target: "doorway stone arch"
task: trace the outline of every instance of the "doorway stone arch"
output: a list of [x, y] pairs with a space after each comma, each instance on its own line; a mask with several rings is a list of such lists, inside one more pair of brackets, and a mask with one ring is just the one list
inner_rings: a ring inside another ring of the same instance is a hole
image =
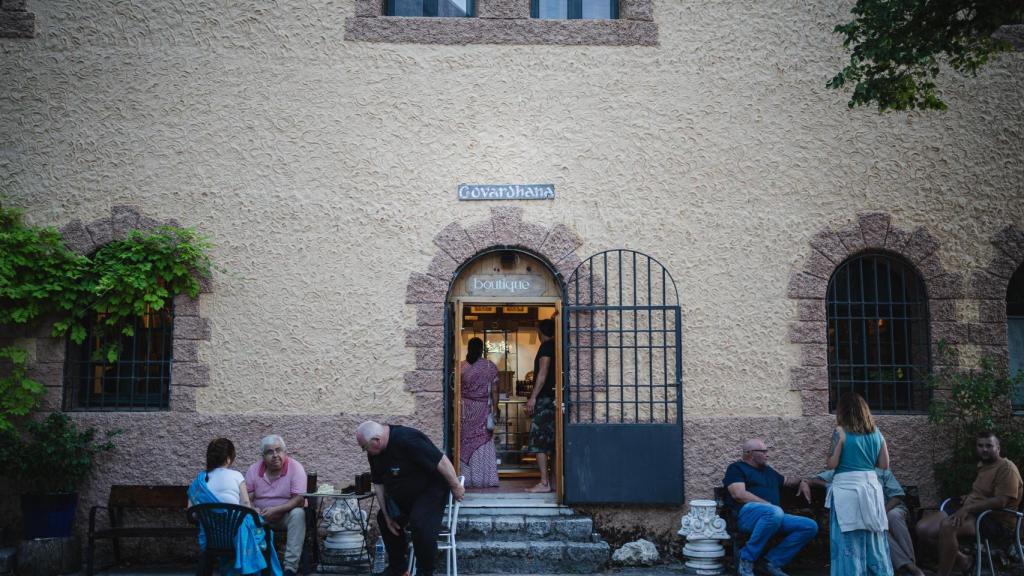
[[404, 373], [404, 389], [414, 395], [419, 424], [426, 433], [436, 439], [441, 439], [442, 418], [431, 418], [443, 414], [443, 352], [445, 303], [450, 285], [460, 267], [480, 253], [499, 248], [521, 248], [544, 258], [562, 278], [568, 277], [582, 261], [575, 251], [582, 245], [582, 238], [570, 227], [561, 223], [548, 226], [540, 223], [524, 221], [522, 208], [513, 206], [491, 207], [489, 217], [466, 226], [457, 221], [448, 224], [433, 238], [437, 251], [424, 271], [412, 273], [407, 284], [405, 301], [416, 308], [415, 327], [406, 329], [405, 346], [415, 351], [415, 369]]
[[969, 342], [979, 347], [981, 353], [995, 361], [998, 368], [1006, 368], [1008, 359], [1007, 310], [1007, 296], [1010, 280], [1018, 268], [1024, 264], [1024, 231], [1014, 225], [1008, 225], [995, 234], [990, 240], [996, 251], [991, 260], [985, 268], [974, 271], [971, 277], [970, 297], [978, 301], [978, 322], [969, 324]]

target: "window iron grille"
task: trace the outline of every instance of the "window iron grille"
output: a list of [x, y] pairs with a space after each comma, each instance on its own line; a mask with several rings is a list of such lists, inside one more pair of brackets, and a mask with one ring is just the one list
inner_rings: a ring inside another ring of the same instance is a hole
[[[150, 310], [132, 321], [133, 336], [124, 335], [119, 326], [114, 330], [100, 328], [105, 319], [103, 314], [94, 314], [87, 326], [87, 337], [80, 346], [68, 339], [64, 376], [64, 406], [66, 410], [111, 411], [153, 411], [168, 410], [172, 360], [173, 324], [173, 304], [168, 299], [168, 305], [160, 310]], [[113, 363], [106, 360], [105, 351], [115, 340], [119, 347], [119, 357]]]
[[923, 283], [918, 273], [901, 259], [887, 255], [870, 253], [853, 257], [838, 266], [829, 282], [827, 297], [827, 312], [829, 407], [833, 412], [841, 394], [855, 392], [863, 396], [872, 410], [879, 412], [925, 412], [930, 397], [927, 382], [930, 364], [927, 301]]

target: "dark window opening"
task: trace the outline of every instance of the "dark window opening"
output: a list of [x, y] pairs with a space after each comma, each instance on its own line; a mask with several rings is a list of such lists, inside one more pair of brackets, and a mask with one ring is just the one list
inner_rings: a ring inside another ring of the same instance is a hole
[[387, 0], [386, 7], [386, 15], [391, 16], [422, 17], [470, 17], [475, 16], [475, 0]]
[[[167, 305], [163, 310], [150, 310], [132, 322], [134, 334], [130, 336], [124, 335], [119, 327], [114, 330], [104, 328], [105, 314], [94, 314], [87, 326], [87, 337], [80, 346], [69, 340], [65, 372], [65, 410], [122, 410], [126, 411], [165, 410], [169, 408], [169, 393], [172, 361], [173, 313], [171, 301]], [[106, 351], [112, 343], [117, 343], [119, 356], [115, 362], [108, 362]]]
[[886, 412], [925, 412], [930, 395], [926, 384], [930, 363], [927, 304], [923, 283], [917, 272], [900, 259], [881, 254], [866, 254], [851, 258], [837, 267], [830, 280], [827, 294], [829, 405], [832, 412], [841, 394], [855, 392], [863, 396], [873, 411]]
[[531, 17], [543, 19], [618, 19], [618, 0], [531, 0]]
[[[1015, 376], [1019, 373], [1024, 371], [1024, 265], [1020, 265], [1013, 275], [1008, 286], [1006, 306], [1007, 314], [1008, 358], [1008, 365], [1011, 376]], [[1024, 386], [1018, 386], [1014, 392], [1012, 401], [1014, 412], [1024, 412]]]

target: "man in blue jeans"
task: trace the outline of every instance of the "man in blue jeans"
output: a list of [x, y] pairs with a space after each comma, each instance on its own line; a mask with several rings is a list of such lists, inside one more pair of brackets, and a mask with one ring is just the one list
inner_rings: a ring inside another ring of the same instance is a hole
[[[754, 565], [763, 555], [765, 571], [772, 576], [788, 576], [781, 570], [817, 534], [817, 524], [810, 518], [785, 514], [780, 506], [780, 486], [793, 487], [810, 502], [811, 498], [809, 485], [806, 480], [783, 476], [767, 464], [769, 450], [761, 439], [751, 439], [744, 442], [742, 460], [735, 462], [728, 467], [722, 484], [727, 488], [727, 503], [737, 516], [739, 530], [750, 534], [747, 544], [741, 549], [738, 570], [739, 576], [754, 576]], [[776, 534], [785, 535], [784, 539], [775, 547], [765, 553], [768, 542]]]

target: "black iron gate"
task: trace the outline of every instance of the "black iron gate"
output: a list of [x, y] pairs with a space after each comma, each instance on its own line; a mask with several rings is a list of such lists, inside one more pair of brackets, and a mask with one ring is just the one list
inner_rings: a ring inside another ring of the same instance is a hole
[[664, 267], [650, 256], [630, 250], [611, 250], [594, 255], [579, 265], [567, 281], [563, 318], [564, 474], [566, 503], [616, 503], [681, 504], [683, 500], [683, 474], [681, 314], [675, 282]]

